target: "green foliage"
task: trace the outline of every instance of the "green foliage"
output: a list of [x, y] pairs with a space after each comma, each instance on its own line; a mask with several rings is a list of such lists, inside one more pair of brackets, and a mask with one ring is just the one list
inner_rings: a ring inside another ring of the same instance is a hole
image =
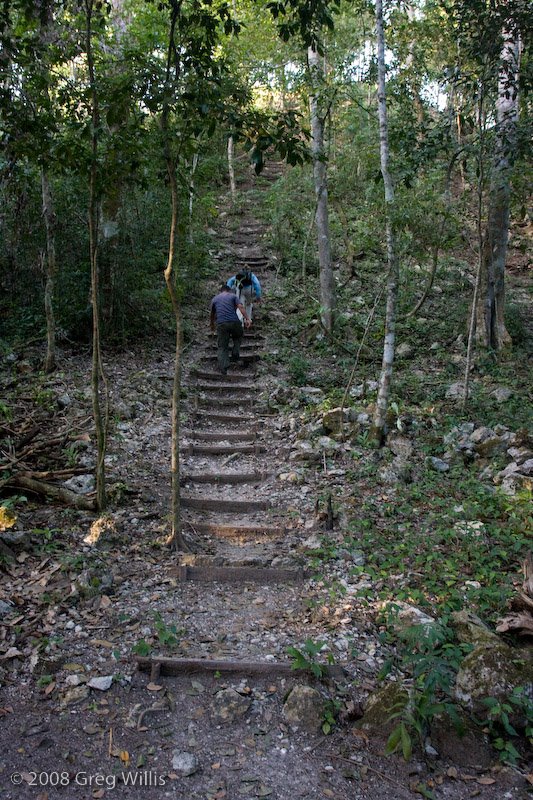
[[151, 652], [153, 646], [144, 639], [140, 639], [132, 648], [132, 652], [136, 655], [143, 657], [147, 657]]
[[487, 709], [486, 717], [479, 722], [487, 727], [494, 747], [499, 753], [500, 760], [506, 763], [514, 765], [521, 759], [521, 755], [513, 743], [512, 739], [516, 739], [519, 735], [515, 727], [511, 722], [511, 715], [520, 719], [524, 734], [530, 745], [533, 745], [533, 700], [523, 687], [516, 687], [506, 702], [490, 697], [482, 701]]
[[[304, 643], [301, 650], [292, 646], [287, 649], [287, 653], [293, 659], [291, 669], [298, 670], [311, 671], [318, 679], [325, 675], [324, 665], [317, 661], [317, 657], [325, 646], [325, 642], [315, 642], [308, 638]], [[332, 663], [331, 654], [328, 654], [329, 663]]]
[[307, 383], [310, 364], [306, 358], [298, 354], [291, 356], [287, 366], [289, 377], [292, 385], [297, 386], [303, 386]]
[[156, 635], [161, 646], [173, 649], [179, 646], [180, 641], [179, 637], [184, 633], [183, 629], [178, 630], [175, 624], [167, 625], [163, 620], [159, 612], [154, 615], [155, 623]]
[[[387, 742], [386, 750], [389, 754], [401, 749], [404, 759], [409, 760], [412, 754], [414, 741], [423, 748], [425, 738], [429, 734], [434, 716], [447, 714], [460, 731], [460, 723], [456, 708], [451, 698], [456, 672], [469, 646], [455, 644], [452, 639], [452, 632], [444, 626], [435, 624], [430, 626], [416, 625], [400, 633], [401, 647], [397, 649], [401, 653], [395, 666], [404, 674], [408, 673], [411, 683], [408, 690], [408, 701], [399, 701], [396, 707], [392, 709], [391, 719], [398, 719], [399, 723], [391, 733]], [[393, 667], [393, 658], [384, 665], [380, 677], [385, 676]]]

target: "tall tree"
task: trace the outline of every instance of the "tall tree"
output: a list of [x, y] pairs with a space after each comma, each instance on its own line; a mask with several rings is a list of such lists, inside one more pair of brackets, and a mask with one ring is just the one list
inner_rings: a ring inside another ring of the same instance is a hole
[[388, 273], [387, 281], [384, 347], [376, 407], [373, 422], [373, 435], [380, 444], [384, 442], [386, 434], [386, 415], [390, 397], [392, 374], [395, 350], [395, 338], [399, 273], [399, 261], [397, 256], [393, 220], [395, 198], [394, 189], [389, 163], [389, 146], [386, 89], [385, 38], [382, 0], [376, 0], [375, 9], [377, 44], [378, 88], [378, 109], [381, 171], [384, 185], [385, 199], [386, 234]]
[[496, 107], [496, 120], [497, 130], [489, 192], [487, 221], [484, 238], [481, 264], [480, 289], [476, 311], [476, 339], [482, 344], [495, 350], [500, 350], [511, 342], [504, 320], [505, 294], [505, 274], [509, 228], [510, 186], [516, 140], [518, 113], [518, 93], [519, 47], [517, 31], [508, 29], [503, 31], [503, 43], [500, 61]]
[[328, 202], [327, 165], [324, 143], [324, 127], [325, 123], [324, 110], [321, 106], [320, 99], [324, 76], [320, 58], [315, 45], [311, 44], [308, 49], [308, 57], [311, 91], [310, 97], [311, 147], [313, 158], [313, 172], [316, 201], [315, 219], [318, 239], [319, 272], [320, 280], [321, 321], [326, 331], [331, 332], [333, 328], [335, 299], [330, 240]]

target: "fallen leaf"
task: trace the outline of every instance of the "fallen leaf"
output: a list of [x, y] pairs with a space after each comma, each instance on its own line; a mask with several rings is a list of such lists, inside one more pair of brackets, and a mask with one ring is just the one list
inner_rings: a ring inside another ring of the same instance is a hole
[[451, 778], [457, 779], [458, 777], [458, 772], [457, 768], [453, 767], [450, 767], [447, 771], [447, 776]]
[[91, 644], [102, 647], [110, 649], [111, 649], [116, 646], [111, 642], [107, 640], [101, 639], [91, 639]]
[[5, 707], [0, 708], [0, 716], [4, 716], [9, 713], [14, 713], [13, 711], [13, 707], [9, 706]]
[[526, 781], [532, 785], [533, 785], [533, 773], [531, 773], [525, 776]]
[[162, 690], [164, 687], [161, 685], [155, 684], [157, 683], [150, 682], [147, 686], [146, 688], [150, 691], [157, 691], [155, 692]]
[[34, 781], [34, 777], [35, 777], [33, 773], [23, 772], [21, 774], [22, 779], [27, 783], [31, 785]]
[[111, 599], [106, 595], [102, 595], [100, 599], [100, 608], [105, 610], [106, 609], [110, 607], [112, 603]]
[[44, 690], [45, 697], [51, 694], [55, 688], [56, 687], [56, 683], [54, 682], [49, 683]]
[[220, 762], [216, 762], [211, 765], [211, 769], [216, 770], [220, 769], [221, 765], [221, 763]]
[[129, 752], [125, 750], [121, 750], [119, 754], [120, 759], [125, 766], [129, 766], [130, 760]]
[[4, 659], [8, 659], [15, 658], [19, 656], [22, 656], [23, 654], [19, 649], [15, 647], [12, 647], [8, 649], [8, 651], [0, 658]]
[[99, 799], [104, 797], [105, 793], [105, 789], [93, 789], [92, 796], [95, 800], [99, 800]]
[[494, 778], [486, 777], [479, 777], [481, 778], [477, 778], [477, 783], [483, 785], [491, 785], [497, 782]]

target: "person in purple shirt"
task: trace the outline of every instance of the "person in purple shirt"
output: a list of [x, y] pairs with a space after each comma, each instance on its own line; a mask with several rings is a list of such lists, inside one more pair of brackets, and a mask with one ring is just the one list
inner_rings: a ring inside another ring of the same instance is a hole
[[[251, 327], [251, 321], [244, 306], [239, 299], [226, 284], [222, 284], [218, 294], [211, 300], [210, 313], [210, 326], [212, 331], [217, 331], [217, 342], [218, 350], [217, 357], [219, 370], [226, 375], [230, 361], [238, 361], [240, 353], [240, 347], [243, 334], [242, 324], [237, 314], [237, 309], [242, 314], [246, 328]], [[232, 342], [232, 351], [230, 357], [229, 348], [230, 338]]]

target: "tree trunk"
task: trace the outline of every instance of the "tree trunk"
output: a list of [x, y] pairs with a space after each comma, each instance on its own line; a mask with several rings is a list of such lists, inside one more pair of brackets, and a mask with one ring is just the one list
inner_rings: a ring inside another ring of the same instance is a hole
[[501, 57], [496, 108], [497, 124], [497, 138], [490, 184], [487, 222], [484, 239], [481, 279], [481, 290], [477, 301], [476, 316], [476, 339], [478, 343], [497, 351], [512, 343], [506, 328], [504, 318], [505, 292], [505, 272], [509, 227], [510, 184], [518, 111], [518, 75], [519, 53], [518, 43], [515, 35], [504, 30], [504, 41]]
[[234, 138], [232, 134], [228, 138], [227, 151], [228, 165], [228, 169], [230, 185], [230, 189], [232, 200], [234, 201], [236, 197], [236, 184], [234, 164]]
[[[117, 329], [123, 304], [117, 296], [117, 288], [120, 289], [120, 280], [118, 270], [120, 251], [120, 217], [123, 204], [123, 196], [124, 188], [121, 164], [123, 157], [122, 145], [119, 141], [117, 146], [110, 149], [107, 156], [108, 168], [113, 179], [104, 182], [99, 212], [101, 220], [99, 232], [100, 315], [104, 331]], [[102, 37], [100, 44], [104, 52], [108, 53], [113, 75], [109, 75], [111, 81], [120, 80], [121, 76], [129, 67], [124, 54], [129, 16], [123, 0], [111, 0], [110, 5], [109, 21], [113, 32], [113, 37]], [[113, 123], [109, 124], [106, 119], [106, 125], [111, 138], [117, 140], [121, 131], [125, 129], [130, 115], [130, 101], [122, 94], [113, 106]]]
[[44, 221], [46, 233], [46, 278], [44, 299], [47, 333], [47, 348], [44, 367], [46, 373], [52, 372], [56, 364], [55, 337], [54, 291], [56, 271], [55, 233], [56, 221], [47, 170], [43, 165], [41, 170], [42, 204]]
[[324, 139], [324, 120], [320, 113], [320, 104], [318, 98], [320, 83], [323, 77], [323, 70], [317, 51], [312, 47], [308, 47], [308, 56], [311, 88], [310, 103], [311, 133], [312, 133], [311, 147], [313, 158], [313, 169], [316, 200], [316, 226], [317, 230], [320, 280], [321, 320], [326, 331], [331, 332], [333, 328], [335, 299], [329, 228], [327, 176], [327, 168], [325, 160]]
[[195, 191], [195, 174], [199, 161], [199, 153], [195, 152], [192, 157], [189, 178], [189, 191], [188, 214], [188, 232], [187, 236], [189, 244], [193, 244], [194, 240], [193, 229], [193, 211]]
[[93, 0], [85, 0], [86, 18], [87, 26], [86, 33], [87, 61], [89, 76], [92, 123], [91, 159], [89, 185], [89, 206], [88, 213], [91, 279], [92, 319], [93, 323], [91, 384], [93, 408], [97, 446], [97, 457], [95, 473], [97, 509], [102, 510], [106, 507], [105, 460], [107, 433], [107, 413], [104, 421], [101, 406], [101, 378], [103, 374], [101, 359], [98, 258], [97, 242], [98, 238], [98, 196], [97, 192], [98, 152], [98, 133], [100, 121], [98, 98], [96, 87], [92, 42], [92, 34]]
[[395, 335], [399, 273], [399, 263], [397, 258], [393, 225], [394, 189], [389, 169], [389, 152], [386, 89], [385, 45], [382, 0], [376, 0], [375, 12], [376, 16], [378, 78], [378, 104], [381, 170], [384, 183], [386, 222], [386, 235], [388, 268], [384, 347], [381, 372], [376, 407], [373, 422], [372, 434], [379, 444], [383, 445], [386, 435], [386, 417], [390, 396], [392, 373], [395, 349]]
[[167, 169], [171, 194], [172, 212], [167, 265], [164, 271], [165, 282], [170, 296], [175, 319], [176, 329], [174, 372], [172, 400], [171, 466], [172, 522], [172, 544], [175, 549], [184, 550], [188, 549], [184, 541], [182, 533], [180, 497], [180, 460], [179, 447], [180, 421], [179, 417], [181, 386], [181, 309], [175, 286], [175, 279], [173, 265], [178, 217], [178, 190], [175, 166], [172, 158], [167, 153]]

